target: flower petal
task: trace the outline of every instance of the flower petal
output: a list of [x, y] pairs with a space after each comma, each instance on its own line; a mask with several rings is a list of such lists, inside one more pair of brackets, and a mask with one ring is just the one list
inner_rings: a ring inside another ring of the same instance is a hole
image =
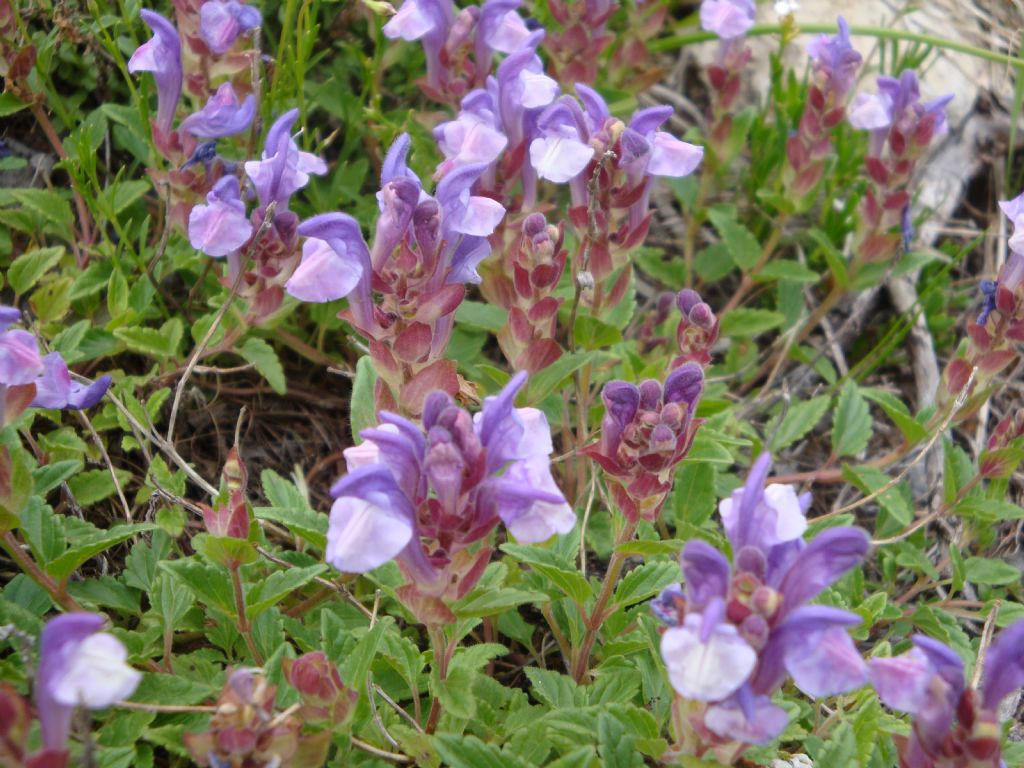
[[719, 623], [705, 643], [701, 641], [702, 617], [696, 613], [686, 616], [684, 626], [666, 629], [661, 642], [661, 653], [666, 665], [672, 686], [681, 696], [698, 701], [717, 701], [735, 692], [747, 679], [757, 663], [757, 655], [731, 624]]
[[363, 265], [355, 256], [349, 256], [347, 252], [339, 252], [326, 241], [314, 238], [307, 238], [303, 245], [301, 262], [284, 286], [290, 295], [303, 301], [321, 303], [335, 300], [345, 297], [356, 287], [363, 275]]

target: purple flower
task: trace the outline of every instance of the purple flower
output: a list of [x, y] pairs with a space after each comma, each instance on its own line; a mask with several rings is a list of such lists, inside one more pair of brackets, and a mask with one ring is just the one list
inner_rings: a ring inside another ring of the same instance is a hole
[[314, 154], [301, 151], [290, 134], [291, 129], [299, 115], [299, 109], [292, 109], [279, 116], [268, 132], [261, 161], [247, 161], [244, 167], [256, 190], [261, 207], [265, 209], [272, 202], [278, 202], [278, 213], [286, 209], [291, 196], [309, 183], [309, 174], [322, 175], [328, 171], [324, 161]]
[[1002, 699], [1024, 685], [1024, 619], [1004, 630], [990, 648], [986, 658], [980, 693], [965, 685], [963, 663], [957, 654], [940, 642], [921, 635], [912, 637], [913, 647], [901, 656], [890, 658], [874, 658], [869, 661], [872, 682], [882, 702], [891, 708], [914, 716], [910, 739], [900, 744], [902, 765], [912, 768], [930, 768], [936, 765], [963, 767], [1000, 766], [1000, 747], [1001, 731], [997, 710]]
[[530, 39], [532, 33], [518, 12], [522, 0], [485, 0], [480, 9], [476, 45], [477, 64], [484, 67], [484, 75], [490, 70], [492, 51], [509, 54], [514, 53]]
[[228, 51], [239, 36], [260, 26], [262, 19], [258, 8], [234, 0], [207, 0], [200, 9], [200, 35], [212, 53], [221, 55]]
[[926, 140], [921, 142], [925, 147], [936, 136], [944, 134], [948, 128], [945, 112], [945, 107], [954, 96], [950, 94], [924, 103], [920, 103], [920, 90], [916, 74], [911, 70], [905, 70], [898, 79], [886, 76], [877, 77], [878, 90], [876, 94], [858, 94], [853, 101], [848, 112], [849, 121], [853, 127], [872, 131], [871, 156], [878, 156], [890, 129], [895, 128], [909, 137], [926, 125]]
[[43, 364], [39, 354], [37, 342], [31, 333], [20, 329], [8, 330], [9, 325], [20, 320], [20, 312], [14, 307], [0, 306], [0, 386], [16, 386], [34, 383], [43, 370]]
[[525, 374], [518, 374], [497, 396], [486, 398], [482, 410], [474, 419], [441, 391], [428, 396], [423, 407], [423, 430], [398, 415], [381, 412], [381, 426], [361, 432], [366, 443], [345, 455], [351, 471], [330, 490], [336, 500], [332, 508], [326, 557], [337, 569], [348, 572], [365, 572], [395, 557], [422, 589], [437, 582], [443, 591], [448, 583], [440, 577], [456, 552], [487, 535], [500, 519], [521, 542], [538, 542], [570, 530], [577, 519], [550, 475], [551, 433], [543, 413], [533, 409], [514, 409], [514, 396], [525, 381]]
[[132, 694], [143, 676], [126, 664], [127, 650], [120, 640], [101, 630], [105, 622], [104, 616], [90, 613], [69, 613], [51, 619], [44, 628], [41, 636], [39, 668], [35, 693], [44, 746], [48, 750], [62, 750], [66, 749], [73, 709], [80, 706], [90, 709], [106, 708]]
[[382, 32], [390, 39], [402, 39], [406, 41], [414, 41], [421, 40], [426, 56], [428, 84], [436, 90], [441, 88], [444, 69], [441, 59], [441, 54], [446, 42], [454, 20], [454, 13], [451, 0], [405, 0], [399, 10], [384, 26]]
[[256, 112], [255, 95], [249, 94], [241, 104], [230, 83], [226, 82], [221, 85], [202, 110], [187, 117], [181, 122], [179, 129], [200, 138], [212, 139], [225, 137], [241, 133], [251, 124]]
[[193, 247], [212, 257], [224, 257], [236, 251], [248, 242], [253, 232], [253, 226], [246, 213], [245, 205], [240, 196], [240, 187], [238, 179], [234, 176], [225, 176], [217, 182], [207, 196], [207, 205], [196, 204], [190, 213], [188, 229], [190, 242]]
[[439, 148], [446, 159], [438, 168], [437, 174], [442, 176], [453, 169], [467, 165], [492, 165], [509, 143], [499, 124], [491, 95], [485, 90], [475, 90], [463, 99], [462, 107], [456, 119], [438, 125], [434, 130], [434, 136]]
[[845, 19], [840, 16], [837, 21], [839, 31], [835, 36], [820, 35], [808, 44], [807, 51], [812, 60], [814, 69], [825, 77], [827, 82], [826, 90], [830, 89], [834, 94], [836, 102], [842, 102], [855, 82], [857, 70], [862, 62], [862, 57], [851, 45], [849, 31], [849, 27]]
[[352, 292], [370, 269], [369, 250], [362, 236], [358, 223], [352, 217], [339, 213], [328, 213], [308, 220], [299, 226], [299, 235], [316, 231], [316, 235], [308, 235], [303, 247], [301, 263], [285, 284], [286, 291], [299, 300], [320, 303], [340, 299]]
[[587, 132], [583, 122], [583, 113], [575, 100], [570, 97], [563, 97], [543, 111], [537, 122], [537, 137], [531, 141], [529, 151], [530, 161], [539, 177], [557, 183], [566, 183], [578, 177], [594, 157], [596, 150], [589, 142]]
[[700, 12], [701, 27], [717, 35], [723, 40], [732, 40], [744, 36], [754, 24], [755, 18], [755, 6], [753, 0], [704, 0], [701, 5]]
[[67, 364], [59, 353], [53, 352], [42, 358], [43, 372], [36, 381], [36, 395], [30, 406], [35, 407], [66, 410], [80, 410], [92, 407], [100, 401], [112, 382], [112, 378], [108, 375], [101, 376], [94, 383], [86, 385], [71, 380]]
[[537, 47], [543, 39], [544, 33], [538, 30], [530, 36], [520, 49], [506, 58], [498, 67], [496, 79], [489, 81], [488, 88], [496, 104], [501, 126], [508, 138], [510, 147], [515, 148], [529, 137], [528, 117], [538, 114], [540, 109], [551, 104], [559, 93], [558, 83], [544, 73], [543, 64], [536, 52]]
[[181, 94], [183, 77], [181, 44], [179, 36], [174, 26], [160, 14], [144, 8], [140, 13], [141, 17], [154, 33], [152, 38], [138, 47], [128, 62], [128, 71], [133, 74], [142, 71], [152, 72], [156, 82], [158, 94], [158, 104], [157, 125], [166, 133], [170, 132], [178, 102]]
[[864, 558], [869, 544], [866, 534], [857, 528], [829, 529], [807, 543], [803, 542], [807, 502], [787, 486], [764, 485], [771, 459], [763, 454], [753, 465], [744, 487], [720, 503], [720, 513], [733, 549], [733, 566], [714, 547], [698, 539], [686, 543], [680, 558], [686, 593], [681, 626], [666, 631], [661, 648], [673, 687], [682, 697], [708, 703], [703, 723], [721, 739], [749, 744], [771, 740], [785, 727], [786, 719], [770, 702], [770, 695], [791, 675], [798, 688], [814, 697], [854, 690], [867, 680], [867, 669], [845, 629], [861, 621], [855, 614], [825, 606], [805, 605]]
[[1000, 208], [1003, 212], [1010, 220], [1013, 225], [1013, 232], [1008, 241], [1009, 248], [1016, 253], [1024, 254], [1024, 194], [1022, 194], [1011, 200], [999, 202]]

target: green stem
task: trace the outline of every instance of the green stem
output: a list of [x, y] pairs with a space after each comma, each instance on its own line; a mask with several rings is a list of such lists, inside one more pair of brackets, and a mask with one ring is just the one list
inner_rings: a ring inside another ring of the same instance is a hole
[[[984, 49], [964, 43], [932, 35], [882, 27], [866, 26], [851, 26], [850, 31], [852, 35], [874, 37], [882, 39], [921, 43], [933, 47], [957, 52], [1020, 69], [1024, 67], [1024, 59]], [[654, 41], [649, 44], [649, 49], [654, 52], [667, 52], [676, 50], [686, 45], [719, 39], [716, 35], [709, 32], [700, 31], [671, 36]], [[804, 34], [835, 34], [838, 30], [835, 24], [800, 24], [798, 32]], [[783, 26], [779, 24], [760, 24], [752, 27], [747, 34], [751, 37], [782, 33]]]
[[[447, 641], [443, 627], [437, 626], [428, 627], [428, 633], [430, 637], [434, 655], [433, 664], [437, 664], [439, 681], [443, 684], [446, 680], [448, 669], [455, 647], [454, 637], [451, 643]], [[432, 702], [425, 730], [429, 734], [433, 734], [437, 726], [442, 710], [440, 698], [436, 695]]]
[[25, 574], [34, 581], [48, 593], [54, 601], [67, 611], [81, 611], [84, 609], [70, 595], [47, 574], [43, 571], [30, 555], [23, 550], [20, 543], [12, 531], [5, 531], [0, 537], [0, 545]]
[[250, 654], [258, 665], [262, 666], [264, 661], [254, 642], [249, 621], [247, 616], [243, 588], [240, 575], [240, 568], [236, 566], [230, 568], [236, 611], [238, 615], [238, 628], [245, 641]]
[[593, 610], [589, 617], [585, 617], [586, 630], [580, 647], [574, 657], [572, 667], [572, 676], [578, 684], [582, 683], [589, 669], [590, 656], [600, 628], [610, 613], [607, 609], [612, 597], [627, 556], [620, 551], [620, 546], [632, 539], [637, 526], [636, 522], [629, 521], [616, 538], [615, 547], [602, 583], [601, 589]]

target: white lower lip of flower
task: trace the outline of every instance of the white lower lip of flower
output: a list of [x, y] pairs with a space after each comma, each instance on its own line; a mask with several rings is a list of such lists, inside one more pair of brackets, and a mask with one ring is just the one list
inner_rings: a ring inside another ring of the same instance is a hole
[[118, 639], [108, 633], [97, 633], [88, 637], [72, 649], [65, 673], [52, 683], [51, 694], [56, 701], [66, 706], [82, 706], [92, 709], [104, 708], [131, 695], [141, 679], [141, 673], [126, 664], [127, 650]]
[[351, 573], [363, 573], [378, 567], [400, 553], [412, 538], [412, 525], [404, 516], [385, 505], [354, 497], [341, 497], [335, 501], [331, 509], [328, 536], [328, 543], [325, 559], [341, 571]]
[[687, 617], [685, 626], [667, 629], [662, 638], [661, 650], [673, 688], [684, 697], [699, 701], [719, 701], [734, 693], [750, 675], [756, 664], [757, 654], [737, 633], [734, 627], [725, 623], [718, 626], [705, 644], [700, 641], [701, 616], [692, 615]]

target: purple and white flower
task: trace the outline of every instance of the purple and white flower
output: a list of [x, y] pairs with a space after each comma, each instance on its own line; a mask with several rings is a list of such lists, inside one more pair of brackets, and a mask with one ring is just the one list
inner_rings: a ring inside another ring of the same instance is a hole
[[217, 258], [226, 256], [236, 251], [248, 242], [253, 233], [253, 226], [246, 212], [245, 204], [242, 200], [239, 181], [235, 176], [225, 176], [217, 182], [207, 196], [207, 204], [196, 204], [190, 212], [188, 230], [191, 246], [209, 256]]
[[221, 138], [238, 134], [248, 128], [254, 119], [256, 111], [255, 95], [250, 94], [241, 103], [230, 83], [224, 82], [209, 100], [203, 109], [187, 117], [181, 122], [179, 129], [200, 138], [211, 139]]
[[152, 38], [138, 47], [129, 60], [128, 69], [129, 73], [148, 72], [153, 74], [158, 93], [158, 102], [157, 125], [165, 133], [170, 133], [182, 88], [183, 78], [181, 41], [177, 31], [171, 22], [156, 12], [148, 9], [143, 9], [140, 13], [141, 17], [154, 33]]
[[243, 168], [255, 187], [262, 210], [275, 201], [278, 205], [278, 213], [286, 209], [292, 195], [309, 183], [310, 175], [324, 175], [327, 171], [326, 163], [316, 155], [300, 150], [290, 132], [299, 115], [299, 109], [292, 109], [281, 115], [274, 123], [268, 132], [261, 161], [247, 161]]
[[222, 55], [230, 49], [238, 37], [260, 26], [262, 19], [259, 9], [236, 0], [208, 0], [200, 7], [200, 35], [213, 54]]

